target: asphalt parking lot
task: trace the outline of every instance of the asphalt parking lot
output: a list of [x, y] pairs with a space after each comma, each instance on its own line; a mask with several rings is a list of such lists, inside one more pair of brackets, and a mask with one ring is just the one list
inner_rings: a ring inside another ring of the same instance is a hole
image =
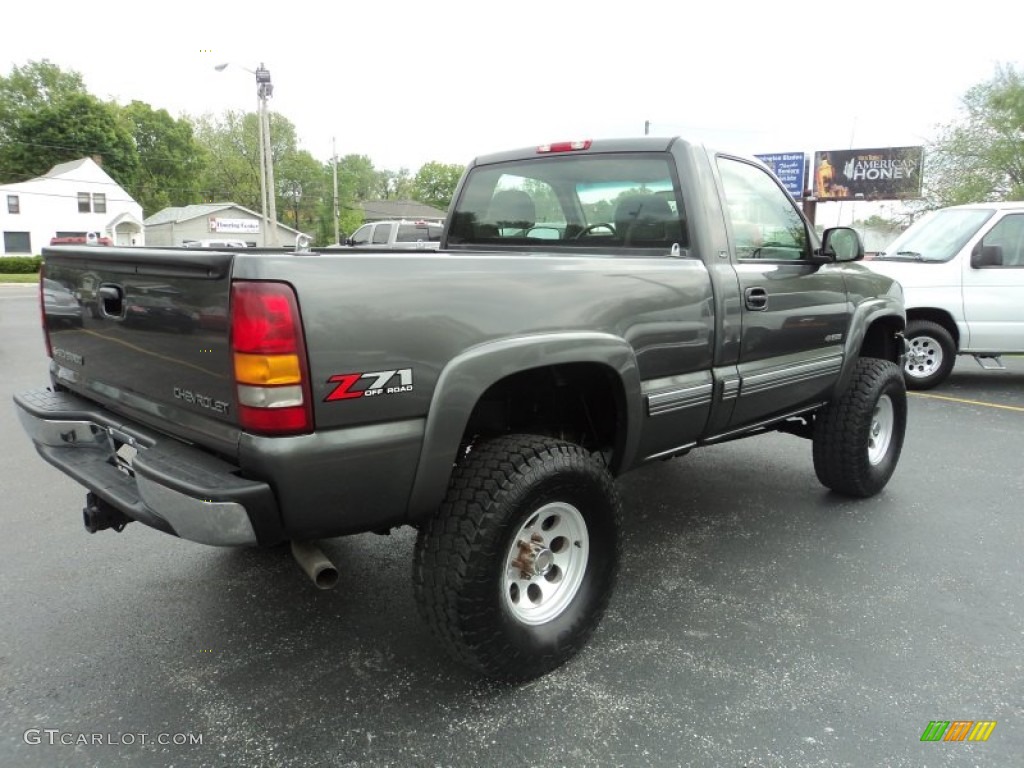
[[[138, 525], [90, 536], [81, 528], [82, 489], [37, 458], [15, 417], [10, 394], [46, 383], [35, 288], [0, 286], [0, 411], [7, 447], [0, 457], [0, 564], [0, 765], [9, 766], [747, 766], [1011, 766], [1024, 756], [1024, 504], [1024, 358], [1008, 359], [1008, 372], [986, 372], [962, 358], [946, 385], [910, 400], [910, 422], [902, 461], [885, 492], [859, 503], [829, 494], [815, 481], [808, 442], [776, 434], [721, 446], [637, 471], [619, 481], [627, 513], [624, 566], [607, 617], [582, 656], [545, 678], [515, 689], [478, 680], [445, 660], [416, 614], [411, 587], [412, 531], [332, 540], [324, 547], [341, 568], [341, 584], [331, 593], [315, 590], [285, 551], [222, 550], [181, 541]], [[987, 742], [921, 742], [922, 732], [932, 720], [996, 721]]]

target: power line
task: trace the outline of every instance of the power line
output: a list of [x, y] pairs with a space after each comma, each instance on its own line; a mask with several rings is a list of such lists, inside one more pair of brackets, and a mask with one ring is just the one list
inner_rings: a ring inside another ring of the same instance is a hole
[[[0, 191], [12, 196], [30, 195], [77, 200], [79, 194], [65, 194], [18, 190], [5, 190], [0, 184]], [[123, 202], [138, 203], [130, 197], [124, 198], [114, 197], [106, 196], [108, 202]], [[84, 192], [80, 194], [88, 194], [90, 193]]]

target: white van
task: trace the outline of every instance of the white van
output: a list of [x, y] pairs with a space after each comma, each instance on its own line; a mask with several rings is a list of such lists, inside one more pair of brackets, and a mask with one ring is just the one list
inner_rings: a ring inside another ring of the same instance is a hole
[[985, 369], [1003, 369], [999, 355], [1024, 353], [1024, 201], [955, 206], [935, 211], [909, 228], [879, 255], [863, 265], [897, 280], [904, 289], [907, 318], [906, 336], [909, 347], [905, 371], [907, 386], [914, 389], [926, 389], [941, 383], [951, 371], [957, 355], [972, 354]]

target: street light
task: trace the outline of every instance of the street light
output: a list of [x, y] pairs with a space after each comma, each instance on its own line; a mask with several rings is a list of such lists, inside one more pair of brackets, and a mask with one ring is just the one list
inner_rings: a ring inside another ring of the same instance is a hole
[[[270, 134], [269, 112], [266, 100], [273, 95], [273, 87], [269, 71], [262, 62], [255, 71], [244, 67], [238, 67], [255, 76], [257, 84], [258, 106], [257, 114], [259, 133], [260, 174], [262, 213], [264, 228], [264, 243], [275, 247], [279, 245], [278, 236], [276, 202]], [[228, 68], [229, 62], [215, 65], [215, 70], [221, 72]]]

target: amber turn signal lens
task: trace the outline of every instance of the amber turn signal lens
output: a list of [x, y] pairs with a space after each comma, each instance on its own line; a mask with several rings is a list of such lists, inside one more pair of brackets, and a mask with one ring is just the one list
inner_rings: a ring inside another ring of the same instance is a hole
[[266, 355], [235, 353], [234, 360], [235, 378], [238, 383], [265, 386], [292, 385], [301, 383], [301, 374], [299, 356], [294, 354], [276, 355]]

